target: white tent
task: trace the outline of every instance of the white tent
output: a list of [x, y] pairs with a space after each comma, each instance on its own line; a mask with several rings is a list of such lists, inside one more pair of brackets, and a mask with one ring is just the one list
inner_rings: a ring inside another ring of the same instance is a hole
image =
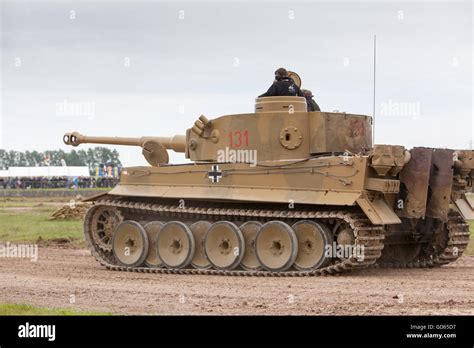
[[85, 177], [90, 177], [88, 166], [59, 166], [55, 167], [51, 166], [49, 167], [11, 167], [5, 171], [0, 171], [0, 176], [7, 177], [42, 177], [63, 176], [74, 177], [78, 176]]

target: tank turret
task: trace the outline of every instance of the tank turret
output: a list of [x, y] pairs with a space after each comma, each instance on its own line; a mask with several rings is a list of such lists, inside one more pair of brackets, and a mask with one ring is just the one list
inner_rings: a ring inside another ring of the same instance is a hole
[[76, 132], [64, 134], [64, 143], [75, 146], [85, 143], [110, 144], [140, 146], [143, 154], [149, 163], [154, 166], [168, 163], [167, 149], [185, 153], [186, 157], [197, 162], [214, 162], [218, 160], [221, 153], [230, 149], [238, 150], [257, 151], [259, 162], [287, 159], [300, 159], [323, 153], [342, 153], [347, 152], [358, 153], [372, 148], [372, 120], [370, 116], [341, 113], [323, 112], [307, 112], [304, 97], [265, 97], [256, 99], [256, 113], [228, 115], [210, 120], [202, 114], [191, 128], [187, 130], [186, 136], [126, 138], [112, 137], [95, 137], [85, 136]]

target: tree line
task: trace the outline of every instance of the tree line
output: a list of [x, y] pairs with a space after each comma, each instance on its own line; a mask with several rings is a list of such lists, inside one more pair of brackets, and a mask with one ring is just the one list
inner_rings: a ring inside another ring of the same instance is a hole
[[22, 152], [20, 151], [0, 149], [0, 169], [7, 169], [16, 166], [32, 167], [43, 166], [62, 166], [64, 161], [67, 166], [88, 166], [91, 175], [94, 175], [95, 169], [98, 165], [113, 162], [117, 164], [121, 164], [118, 151], [109, 149], [104, 147], [94, 147], [89, 149], [73, 150], [67, 152], [60, 150], [48, 150], [43, 152], [35, 151], [28, 151]]

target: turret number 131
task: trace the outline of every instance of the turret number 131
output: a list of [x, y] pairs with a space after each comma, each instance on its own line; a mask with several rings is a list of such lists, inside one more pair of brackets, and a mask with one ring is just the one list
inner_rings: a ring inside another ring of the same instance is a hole
[[231, 129], [228, 134], [230, 147], [233, 147], [238, 148], [242, 146], [248, 146], [249, 144], [249, 135], [248, 130], [236, 130], [234, 131]]

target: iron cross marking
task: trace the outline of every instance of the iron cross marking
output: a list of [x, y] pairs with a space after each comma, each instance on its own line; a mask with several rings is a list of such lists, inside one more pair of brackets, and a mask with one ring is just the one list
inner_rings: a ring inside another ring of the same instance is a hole
[[211, 183], [218, 183], [222, 177], [222, 173], [219, 169], [219, 167], [218, 165], [214, 165], [213, 164], [212, 169], [208, 174], [209, 179], [213, 182]]

